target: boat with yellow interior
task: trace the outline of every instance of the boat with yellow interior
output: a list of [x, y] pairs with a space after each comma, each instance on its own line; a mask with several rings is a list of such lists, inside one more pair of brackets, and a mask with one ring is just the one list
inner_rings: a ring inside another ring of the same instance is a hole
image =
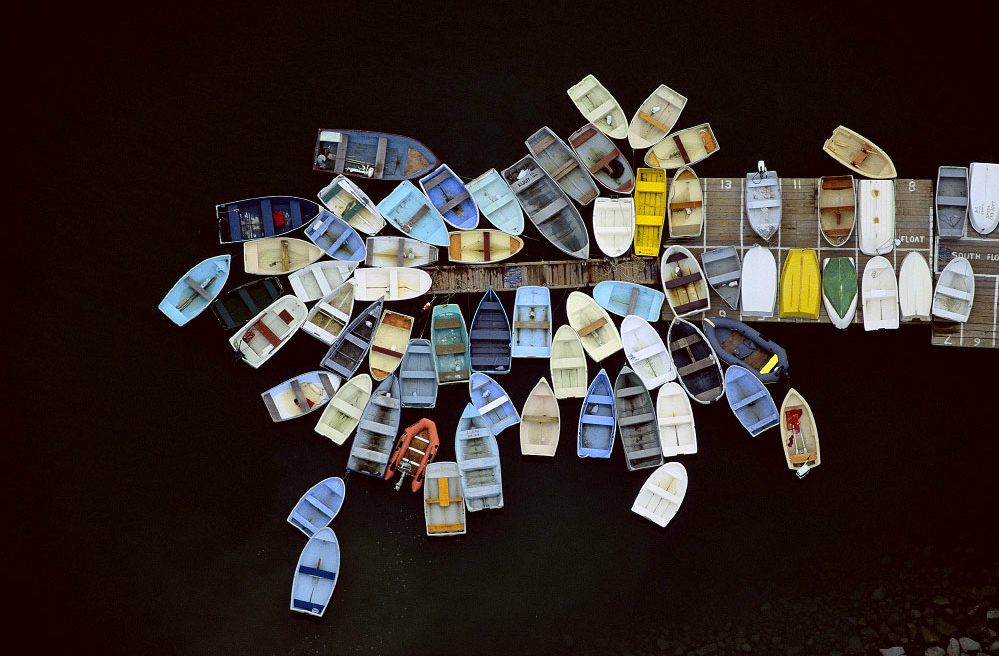
[[789, 249], [783, 265], [780, 282], [779, 317], [784, 318], [804, 318], [818, 320], [822, 301], [821, 276], [817, 251], [810, 249]]
[[636, 184], [634, 194], [636, 216], [635, 221], [634, 251], [637, 256], [658, 256], [662, 245], [662, 235], [665, 216], [665, 204], [667, 184], [665, 171], [661, 169], [641, 167], [636, 170]]

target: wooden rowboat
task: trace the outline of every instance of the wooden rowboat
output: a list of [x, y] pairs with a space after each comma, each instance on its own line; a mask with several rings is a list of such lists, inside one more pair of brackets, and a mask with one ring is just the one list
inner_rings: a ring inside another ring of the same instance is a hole
[[767, 247], [756, 245], [746, 251], [743, 260], [741, 289], [742, 315], [753, 317], [768, 317], [773, 316], [777, 293], [778, 274], [776, 260], [773, 254]]
[[427, 418], [423, 418], [405, 429], [396, 442], [389, 460], [384, 477], [388, 480], [398, 472], [400, 476], [394, 488], [397, 492], [401, 487], [407, 475], [412, 478], [411, 487], [412, 492], [418, 492], [423, 484], [427, 465], [433, 461], [439, 447], [439, 440], [435, 422]]
[[762, 382], [747, 369], [738, 365], [731, 365], [725, 373], [725, 385], [729, 405], [738, 420], [752, 436], [757, 436], [762, 432], [779, 424], [780, 418], [772, 397]]
[[624, 139], [628, 134], [628, 121], [620, 105], [602, 84], [590, 73], [567, 90], [569, 97], [586, 119], [595, 125], [605, 134], [614, 139]]
[[350, 262], [362, 262], [365, 258], [365, 248], [364, 241], [357, 232], [346, 222], [329, 212], [325, 210], [305, 229], [305, 235], [328, 255], [334, 259]]
[[560, 433], [560, 417], [559, 406], [551, 387], [543, 376], [535, 386], [526, 399], [521, 416], [520, 432], [521, 452], [525, 455], [555, 456]]
[[582, 345], [576, 332], [569, 325], [562, 325], [556, 332], [551, 346], [550, 369], [554, 394], [557, 399], [568, 398], [582, 398], [586, 395], [588, 377], [587, 362]]
[[602, 307], [610, 312], [622, 317], [632, 314], [643, 318], [649, 321], [658, 321], [661, 317], [661, 310], [665, 297], [663, 293], [645, 286], [623, 281], [613, 280], [606, 280], [595, 285], [592, 292], [594, 300]]
[[315, 262], [324, 255], [324, 251], [314, 244], [300, 239], [283, 237], [279, 238], [264, 238], [251, 241], [243, 242], [243, 255], [244, 269], [246, 273], [261, 275], [288, 274]]
[[465, 264], [491, 264], [505, 260], [515, 255], [523, 248], [524, 242], [520, 237], [514, 236], [495, 229], [476, 229], [458, 231], [449, 233], [449, 243], [448, 256], [450, 261]]
[[427, 535], [433, 537], [441, 537], [466, 534], [466, 511], [462, 491], [460, 471], [456, 462], [448, 461], [429, 463], [425, 470], [426, 474], [424, 489], [424, 509]]
[[657, 398], [657, 413], [660, 435], [660, 444], [664, 457], [668, 458], [684, 454], [692, 454], [697, 452], [697, 442], [694, 418], [689, 397], [677, 382], [669, 382], [660, 387]]
[[940, 237], [949, 238], [959, 238], [964, 236], [969, 207], [969, 167], [947, 166], [939, 166], [935, 192], [935, 209], [937, 232]]
[[340, 175], [318, 193], [319, 200], [332, 214], [349, 224], [354, 230], [369, 235], [374, 235], [384, 228], [386, 221], [377, 208], [376, 204], [353, 182], [344, 176]]
[[577, 154], [549, 128], [543, 127], [525, 141], [529, 151], [538, 163], [568, 196], [584, 207], [599, 196], [599, 191], [593, 179], [584, 168]]
[[324, 371], [312, 371], [294, 377], [275, 386], [261, 394], [263, 402], [273, 422], [280, 422], [306, 415], [323, 407], [340, 387], [340, 379]]
[[378, 203], [377, 208], [387, 221], [407, 236], [438, 246], [448, 246], [447, 229], [443, 218], [427, 197], [409, 180], [403, 180], [397, 187]]
[[569, 138], [569, 143], [582, 163], [597, 182], [615, 193], [627, 194], [634, 190], [635, 178], [632, 166], [608, 136], [599, 130], [591, 122], [576, 130]]
[[491, 377], [482, 373], [476, 372], [471, 375], [469, 383], [470, 398], [472, 403], [486, 422], [493, 434], [497, 435], [507, 428], [520, 423], [520, 416], [505, 390]]
[[718, 142], [709, 124], [706, 123], [681, 130], [668, 135], [648, 150], [645, 156], [644, 161], [647, 166], [664, 169], [674, 169], [684, 166], [691, 166], [701, 161], [719, 150]]
[[589, 258], [589, 235], [579, 212], [565, 193], [531, 156], [527, 155], [512, 166], [502, 170], [502, 177], [516, 196], [523, 210], [545, 238], [569, 256], [582, 259]]
[[206, 309], [218, 296], [229, 276], [231, 256], [227, 254], [206, 259], [193, 267], [178, 280], [159, 304], [158, 309], [178, 326], [183, 326]]
[[384, 301], [380, 299], [361, 311], [337, 337], [333, 342], [321, 362], [321, 366], [335, 373], [343, 380], [347, 380], [355, 374], [370, 346], [384, 307]]
[[665, 172], [660, 169], [641, 167], [636, 170], [636, 185], [634, 194], [635, 204], [635, 255], [657, 257], [661, 250], [663, 227], [665, 217], [667, 181]]
[[661, 337], [648, 321], [638, 316], [628, 314], [621, 323], [621, 335], [626, 359], [647, 389], [653, 390], [663, 384], [676, 378], [676, 369]]
[[647, 148], [657, 143], [668, 134], [675, 124], [687, 101], [686, 97], [673, 90], [665, 85], [659, 85], [639, 107], [629, 125], [628, 136], [629, 143], [633, 149], [642, 149]]
[[738, 252], [732, 245], [721, 248], [705, 251], [701, 255], [702, 271], [712, 289], [733, 309], [738, 309], [741, 294], [742, 266]]
[[466, 508], [470, 513], [487, 508], [503, 508], [502, 479], [498, 446], [495, 435], [491, 432], [484, 419], [471, 403], [467, 403], [459, 419], [455, 435], [455, 449]]
[[307, 224], [320, 214], [321, 207], [313, 201], [297, 197], [283, 196], [266, 196], [220, 204], [216, 206], [220, 243], [234, 243], [269, 237], [276, 237], [297, 229]]
[[644, 483], [632, 506], [632, 511], [662, 527], [666, 526], [678, 512], [687, 491], [688, 478], [686, 470], [682, 464], [675, 462], [670, 462], [662, 465], [655, 470]]
[[843, 176], [824, 176], [819, 178], [817, 186], [817, 199], [816, 204], [820, 231], [827, 242], [833, 246], [841, 246], [848, 240], [854, 229], [856, 221], [856, 191], [852, 174]]
[[550, 356], [552, 342], [550, 293], [546, 287], [536, 286], [521, 286], [516, 289], [513, 316], [512, 357], [539, 357], [546, 358]]
[[671, 238], [684, 238], [700, 236], [702, 232], [704, 223], [704, 193], [697, 176], [689, 166], [683, 166], [677, 170], [673, 178], [669, 196], [668, 215], [669, 234]]
[[670, 351], [681, 384], [690, 397], [699, 403], [708, 404], [719, 400], [725, 393], [724, 379], [718, 358], [710, 343], [696, 326], [682, 318], [674, 317], [668, 330], [666, 343]]
[[414, 321], [413, 317], [385, 309], [382, 314], [378, 326], [373, 335], [369, 353], [369, 367], [373, 378], [377, 381], [383, 380], [398, 368], [408, 345]]
[[357, 264], [352, 262], [320, 261], [302, 268], [289, 274], [288, 280], [295, 295], [304, 302], [311, 302], [328, 295], [350, 278]]
[[940, 274], [934, 291], [932, 305], [932, 315], [942, 319], [963, 323], [968, 321], [974, 300], [975, 288], [975, 281], [974, 272], [970, 263], [966, 258], [958, 256], [953, 258], [946, 266]]
[[509, 320], [496, 292], [490, 287], [480, 301], [470, 325], [469, 336], [471, 370], [494, 374], [510, 373], [512, 361], [512, 333]]
[[838, 126], [823, 145], [823, 150], [832, 157], [855, 173], [869, 178], [880, 179], [887, 179], [896, 177], [897, 173], [894, 165], [886, 153], [871, 142], [852, 130], [843, 126]]
[[336, 444], [341, 445], [346, 441], [357, 426], [364, 409], [369, 401], [372, 390], [372, 380], [368, 374], [360, 374], [355, 376], [342, 385], [325, 407], [314, 429], [318, 433], [328, 438]]
[[663, 462], [658, 423], [654, 406], [649, 392], [635, 372], [625, 365], [615, 380], [614, 390], [616, 418], [626, 462], [629, 471], [660, 466]]
[[224, 329], [228, 330], [240, 327], [272, 303], [282, 296], [284, 291], [281, 279], [275, 276], [271, 276], [255, 280], [235, 288], [221, 295], [211, 303], [212, 311]]
[[697, 261], [689, 250], [679, 245], [668, 246], [663, 254], [660, 269], [665, 295], [671, 309], [676, 316], [683, 317], [710, 310], [709, 288]]
[[307, 537], [311, 537], [320, 529], [326, 527], [338, 513], [342, 506], [345, 494], [345, 485], [343, 479], [336, 477], [331, 477], [321, 481], [312, 487], [302, 496], [289, 515], [287, 520], [290, 524], [304, 533]]
[[437, 166], [439, 160], [427, 146], [412, 138], [394, 134], [361, 130], [319, 129], [314, 154], [314, 170], [359, 177], [383, 180], [401, 180], [423, 176]]
[[435, 408], [438, 391], [437, 373], [435, 366], [434, 349], [429, 339], [411, 339], [399, 368], [400, 390], [403, 407], [418, 408]]
[[593, 298], [583, 292], [572, 291], [566, 302], [566, 310], [570, 326], [575, 330], [585, 351], [595, 362], [599, 362], [607, 357], [623, 348], [622, 342], [618, 331], [606, 310], [600, 307]]
[[812, 469], [821, 464], [819, 437], [813, 413], [807, 402], [794, 388], [790, 388], [782, 403], [780, 411], [780, 426], [781, 440], [788, 468], [794, 471], [799, 478], [803, 478]]
[[747, 174], [745, 180], [745, 189], [746, 215], [751, 227], [759, 236], [768, 241], [777, 233], [780, 227], [782, 214], [782, 195], [779, 177], [776, 172], [767, 170], [762, 160], [758, 164], [758, 171]]
[[280, 298], [262, 311], [245, 326], [230, 338], [229, 342], [233, 349], [241, 354], [242, 359], [251, 367], [258, 368], [284, 346], [301, 326], [307, 315], [307, 309], [304, 303], [294, 296], [288, 295]]
[[407, 267], [385, 267], [381, 268], [364, 268], [356, 270], [354, 274], [355, 294], [355, 299], [361, 301], [374, 301], [380, 298], [384, 297], [386, 301], [395, 301], [412, 299], [427, 293], [432, 285], [431, 276], [424, 270]]

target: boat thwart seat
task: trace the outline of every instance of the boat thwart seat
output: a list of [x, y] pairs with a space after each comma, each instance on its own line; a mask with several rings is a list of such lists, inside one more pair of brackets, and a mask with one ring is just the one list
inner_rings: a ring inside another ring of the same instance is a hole
[[336, 573], [303, 565], [299, 567], [299, 573], [331, 580], [335, 580], [337, 575]]
[[619, 426], [630, 426], [638, 424], [642, 424], [655, 421], [656, 417], [655, 413], [646, 413], [629, 417], [621, 417], [618, 421]]
[[[389, 463], [389, 455], [384, 453], [354, 446], [351, 455], [361, 459], [381, 464]], [[363, 426], [365, 423], [374, 424], [373, 422], [361, 422], [361, 428], [365, 428], [371, 431], [370, 427]], [[394, 435], [394, 430], [390, 430], [385, 434], [390, 435]], [[374, 425], [383, 426], [379, 423]]]
[[767, 395], [766, 390], [760, 390], [736, 402], [732, 403], [732, 409], [737, 410], [757, 401]]

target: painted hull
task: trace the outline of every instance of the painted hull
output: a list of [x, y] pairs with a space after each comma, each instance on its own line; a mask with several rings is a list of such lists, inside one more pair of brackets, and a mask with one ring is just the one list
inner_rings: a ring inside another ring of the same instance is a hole
[[661, 140], [671, 131], [687, 102], [687, 98], [665, 85], [659, 85], [639, 107], [629, 125], [628, 134], [629, 145], [634, 149], [641, 149], [648, 148]]
[[678, 383], [671, 382], [660, 387], [657, 397], [657, 415], [660, 433], [660, 444], [664, 457], [668, 458], [686, 454], [693, 454], [697, 452], [697, 443], [695, 423], [689, 397]]
[[622, 317], [633, 314], [649, 321], [658, 321], [661, 317], [661, 308], [666, 296], [657, 290], [633, 283], [609, 280], [598, 283], [593, 289], [593, 297], [597, 304], [606, 310]]
[[589, 258], [589, 236], [580, 214], [570, 199], [557, 184], [538, 164], [529, 154], [510, 167], [502, 171], [502, 177], [510, 187], [524, 211], [545, 238], [562, 251], [572, 257], [583, 259]]
[[956, 257], [951, 260], [940, 274], [934, 291], [932, 305], [932, 314], [941, 319], [963, 323], [968, 320], [974, 302], [975, 284], [974, 274], [971, 264], [966, 258]]
[[885, 257], [877, 256], [870, 259], [865, 266], [861, 284], [862, 295], [864, 328], [868, 331], [883, 329], [897, 329], [899, 325], [899, 311], [897, 281], [891, 264]]
[[665, 172], [659, 169], [641, 167], [636, 170], [635, 205], [635, 239], [634, 246], [636, 255], [656, 257], [660, 254], [665, 219], [667, 182]]
[[780, 227], [782, 214], [782, 195], [779, 177], [775, 171], [760, 171], [746, 174], [745, 186], [746, 200], [746, 215], [751, 227], [762, 238], [768, 241], [776, 235]]
[[231, 347], [242, 354], [242, 358], [250, 367], [258, 368], [284, 346], [300, 327], [307, 316], [307, 308], [300, 300], [289, 294], [278, 299], [252, 319], [229, 340]]
[[513, 312], [512, 357], [550, 357], [552, 337], [551, 324], [551, 307], [549, 290], [545, 287], [533, 286], [517, 287]]
[[933, 286], [932, 275], [925, 258], [919, 252], [913, 251], [905, 256], [899, 271], [898, 288], [899, 294], [900, 316], [901, 321], [930, 321], [933, 292]]
[[510, 373], [512, 362], [512, 333], [509, 320], [496, 292], [491, 287], [481, 298], [470, 326], [469, 334], [471, 370], [492, 374]]
[[648, 321], [635, 315], [629, 315], [624, 318], [621, 325], [621, 337], [626, 358], [630, 365], [647, 389], [652, 390], [676, 378], [677, 373], [669, 353], [661, 337]]
[[461, 230], [468, 230], [476, 228], [479, 220], [479, 212], [478, 207], [465, 186], [457, 175], [446, 165], [442, 164], [432, 172], [418, 181], [421, 188], [447, 223]]
[[676, 316], [685, 317], [710, 310], [709, 288], [699, 264], [690, 251], [682, 246], [673, 245], [667, 248], [663, 254], [660, 264], [660, 271], [665, 295], [671, 309]]
[[609, 257], [619, 257], [625, 254], [632, 245], [635, 228], [635, 206], [632, 198], [597, 198], [594, 204], [592, 217], [594, 238], [599, 248]]
[[560, 434], [560, 417], [559, 406], [551, 387], [543, 376], [527, 397], [521, 415], [520, 433], [521, 451], [522, 455], [555, 456]]
[[896, 177], [897, 173], [894, 165], [886, 153], [871, 142], [852, 130], [843, 126], [838, 126], [823, 145], [823, 150], [832, 157], [855, 173], [868, 178], [881, 179], [887, 179]]
[[368, 235], [374, 235], [384, 228], [386, 221], [377, 208], [376, 204], [353, 182], [344, 176], [339, 175], [328, 185], [321, 190], [317, 195], [321, 203], [330, 213], [346, 222], [356, 231]]
[[821, 307], [821, 275], [819, 267], [817, 251], [809, 249], [789, 249], [784, 262], [780, 282], [779, 317], [784, 318], [801, 318], [818, 320]]
[[297, 564], [292, 586], [290, 610], [322, 617], [329, 604], [338, 577], [340, 565], [340, 549], [335, 535], [331, 529], [327, 527], [321, 529], [311, 536], [303, 549]]
[[823, 288], [823, 301], [827, 314], [834, 325], [840, 329], [846, 329], [854, 319], [858, 302], [858, 294], [857, 271], [853, 258], [843, 257], [823, 259], [823, 265], [822, 284]]
[[433, 306], [431, 333], [434, 346], [434, 359], [438, 385], [463, 383], [469, 380], [471, 375], [468, 338], [466, 326], [459, 306], [455, 304]]
[[470, 182], [466, 186], [482, 215], [498, 229], [512, 235], [519, 235], [523, 232], [525, 221], [523, 210], [513, 192], [496, 169], [490, 169]]
[[283, 196], [270, 196], [247, 199], [216, 205], [220, 243], [235, 243], [268, 237], [277, 237], [302, 227], [318, 216], [322, 208], [313, 201], [297, 197]]
[[343, 479], [336, 477], [331, 477], [321, 481], [308, 490], [300, 499], [286, 519], [289, 523], [310, 538], [318, 531], [325, 527], [335, 518], [343, 504], [345, 493], [345, 485]]
[[520, 423], [520, 416], [505, 390], [493, 379], [488, 375], [477, 372], [472, 374], [469, 383], [470, 398], [473, 405], [486, 422], [493, 434], [497, 435], [507, 428]]
[[621, 152], [608, 136], [601, 131], [592, 123], [588, 123], [569, 136], [569, 143], [583, 165], [598, 183], [615, 193], [626, 194], [631, 192], [635, 185], [635, 178], [633, 169]]
[[729, 405], [736, 417], [751, 436], [756, 436], [768, 429], [779, 425], [779, 416], [776, 406], [769, 392], [760, 380], [744, 367], [733, 365], [726, 371], [725, 384]]
[[938, 236], [945, 238], [959, 238], [964, 236], [969, 208], [969, 167], [945, 166], [939, 166], [935, 192], [935, 211]]
[[427, 535], [433, 537], [442, 537], [466, 534], [466, 511], [462, 491], [460, 471], [456, 462], [444, 461], [431, 463], [426, 467], [426, 481], [424, 487], [424, 510]]
[[379, 236], [366, 238], [366, 250], [365, 265], [371, 267], [421, 267], [431, 265], [437, 262], [438, 256], [438, 251], [437, 247], [418, 240], [404, 237]]
[[585, 118], [592, 123], [598, 126], [602, 133], [614, 139], [622, 139], [628, 136], [628, 124], [627, 119], [620, 105], [601, 83], [591, 73], [567, 90], [569, 97]]
[[777, 382], [782, 375], [789, 376], [789, 365], [786, 351], [776, 343], [763, 337], [757, 330], [742, 322], [724, 317], [704, 318], [702, 324], [705, 335], [720, 359], [730, 365], [739, 365], [750, 371], [762, 382], [766, 384]]
[[579, 291], [573, 291], [569, 296], [566, 302], [566, 310], [570, 326], [575, 330], [585, 351], [595, 362], [599, 362], [623, 348], [620, 336], [617, 329], [606, 310], [599, 306], [593, 298]]
[[860, 180], [858, 188], [858, 244], [860, 251], [868, 255], [878, 255], [888, 253], [894, 249], [895, 231], [895, 192], [894, 181]]
[[990, 235], [999, 224], [999, 163], [990, 163], [972, 162], [970, 166], [969, 181], [969, 221], [974, 230], [983, 235]]
[[663, 462], [658, 423], [654, 406], [648, 390], [634, 371], [624, 366], [615, 381], [614, 390], [616, 417], [626, 463], [629, 471], [660, 466]]
[[679, 168], [673, 178], [669, 194], [668, 215], [669, 234], [671, 238], [687, 238], [700, 236], [703, 230], [704, 220], [704, 191], [697, 176], [691, 168], [687, 166]]
[[465, 264], [491, 264], [505, 260], [515, 255], [523, 248], [524, 242], [520, 237], [510, 235], [501, 231], [492, 229], [475, 229], [449, 233], [449, 243], [448, 256], [450, 261]]
[[599, 191], [593, 179], [588, 173], [576, 153], [549, 128], [543, 127], [525, 141], [528, 150], [542, 168], [568, 196], [584, 207], [599, 196]]
[[709, 124], [707, 123], [678, 131], [666, 136], [647, 151], [644, 161], [647, 166], [669, 170], [685, 166], [691, 166], [716, 153], [720, 149], [716, 138]]
[[643, 484], [632, 507], [632, 511], [662, 527], [666, 526], [677, 513], [685, 497], [688, 481], [686, 469], [679, 463], [672, 462], [664, 464], [655, 470]]
[[299, 239], [289, 238], [265, 238], [243, 243], [243, 255], [244, 271], [249, 274], [264, 275], [277, 275], [288, 274], [311, 264], [316, 261], [324, 255], [324, 251], [316, 245]]
[[443, 247], [448, 245], [447, 228], [443, 218], [425, 195], [409, 180], [404, 180], [377, 205], [378, 211], [396, 228], [409, 237], [434, 245]]
[[369, 366], [372, 377], [377, 381], [383, 380], [397, 370], [407, 349], [414, 322], [414, 317], [384, 309], [377, 327], [374, 333], [369, 351]]
[[312, 371], [292, 378], [262, 393], [261, 398], [273, 422], [280, 422], [303, 416], [323, 408], [340, 387], [340, 380], [335, 376], [324, 371]]
[[731, 246], [721, 248], [703, 252], [701, 256], [702, 270], [709, 285], [725, 302], [731, 309], [738, 309], [741, 293], [742, 271], [742, 264], [737, 250]]
[[428, 292], [432, 284], [432, 280], [429, 274], [425, 271], [408, 267], [384, 267], [382, 268], [364, 268], [356, 270], [354, 274], [355, 299], [361, 301], [374, 301], [383, 297], [388, 301], [397, 301], [415, 298]]
[[224, 329], [229, 330], [242, 326], [266, 307], [282, 296], [284, 292], [280, 277], [268, 277], [255, 280], [235, 288], [220, 296], [211, 304], [212, 312]]
[[369, 400], [373, 387], [371, 377], [367, 374], [359, 374], [344, 383], [325, 407], [314, 429], [318, 433], [328, 438], [337, 445], [344, 444], [356, 427]]
[[369, 348], [384, 307], [384, 300], [378, 300], [361, 311], [340, 334], [332, 344], [320, 364], [324, 368], [336, 374], [343, 380], [351, 378], [356, 372]]
[[813, 413], [807, 402], [795, 389], [791, 387], [784, 398], [780, 411], [780, 429], [782, 446], [788, 468], [796, 472], [797, 476], [802, 478], [812, 469], [821, 464], [819, 437]]
[[742, 278], [742, 315], [747, 316], [772, 317], [776, 301], [778, 276], [776, 260], [773, 254], [768, 248], [761, 246], [755, 246], [746, 251], [743, 259]]
[[294, 294], [304, 302], [312, 302], [328, 295], [350, 278], [357, 265], [352, 262], [340, 262], [320, 261], [289, 274], [288, 280]]
[[401, 418], [399, 384], [396, 376], [391, 375], [378, 386], [371, 395], [361, 415], [347, 463], [348, 470], [380, 478], [384, 477]]
[[455, 451], [460, 474], [466, 509], [471, 512], [489, 508], [502, 508], [504, 504], [500, 460], [498, 446], [495, 435], [491, 432], [485, 421], [472, 404], [467, 403], [459, 420], [455, 435]]
[[616, 424], [616, 419], [613, 389], [605, 370], [601, 369], [590, 385], [582, 404], [577, 439], [577, 456], [582, 457], [609, 458], [613, 449]]
[[387, 133], [358, 130], [319, 129], [314, 153], [313, 170], [356, 177], [386, 180], [399, 180], [417, 178], [426, 174], [439, 164], [439, 160], [427, 146], [409, 137]]
[[229, 276], [231, 255], [222, 255], [206, 259], [193, 267], [179, 279], [158, 305], [158, 309], [177, 325], [181, 327], [200, 314], [216, 300]]
[[557, 399], [568, 398], [584, 398], [587, 390], [588, 372], [586, 357], [582, 345], [576, 332], [569, 325], [561, 325], [556, 333], [552, 343], [550, 362], [550, 371], [553, 384], [553, 391]]
[[666, 343], [676, 368], [679, 381], [689, 396], [699, 403], [708, 404], [719, 400], [725, 393], [724, 379], [717, 355], [708, 341], [697, 327], [682, 318], [673, 318], [668, 331]]
[[844, 176], [826, 176], [819, 178], [817, 185], [817, 199], [816, 204], [820, 231], [826, 242], [833, 246], [841, 246], [846, 243], [853, 231], [856, 223], [856, 189], [852, 175]]
[[434, 362], [434, 349], [429, 339], [411, 339], [399, 368], [400, 390], [403, 407], [416, 408], [435, 408], [438, 391], [437, 373]]

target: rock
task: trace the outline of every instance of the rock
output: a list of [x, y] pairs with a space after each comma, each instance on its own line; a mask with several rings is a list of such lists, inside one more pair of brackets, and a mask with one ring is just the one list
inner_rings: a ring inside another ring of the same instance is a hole
[[947, 605], [951, 602], [947, 598], [939, 595], [935, 595], [933, 599], [933, 603], [937, 605]]
[[563, 646], [568, 647], [572, 647], [574, 643], [574, 638], [568, 634], [564, 634], [562, 637]]
[[659, 636], [657, 639], [657, 645], [661, 651], [665, 651], [669, 644], [668, 640], [663, 636]]
[[999, 641], [996, 641], [991, 644], [989, 648], [990, 652], [997, 653], [999, 653]]
[[748, 653], [752, 651], [752, 648], [750, 644], [746, 642], [743, 642], [740, 647], [741, 651]]
[[949, 622], [942, 618], [937, 618], [934, 623], [934, 627], [936, 631], [944, 636], [949, 636], [957, 630], [957, 627]]
[[871, 599], [878, 601], [883, 600], [886, 596], [887, 592], [885, 586], [880, 586], [874, 590], [871, 595]]
[[700, 656], [705, 656], [709, 654], [713, 654], [717, 652], [717, 645], [714, 643], [710, 643], [705, 645], [698, 649], [696, 653]]
[[920, 611], [916, 609], [912, 609], [910, 612], [911, 617], [914, 619], [918, 619], [922, 617], [922, 615]]
[[946, 656], [960, 656], [960, 645], [956, 639], [951, 638], [946, 649]]
[[860, 655], [864, 654], [864, 648], [861, 639], [856, 635], [851, 635], [847, 642], [846, 653], [852, 655]]
[[795, 656], [803, 650], [805, 646], [803, 640], [797, 637], [794, 637], [789, 640], [785, 646], [784, 652], [786, 656]]
[[986, 615], [987, 619], [999, 619], [999, 609], [992, 609], [988, 610]]
[[772, 606], [769, 602], [765, 602], [765, 603], [761, 605], [760, 610], [761, 612], [765, 612], [771, 610]]
[[940, 640], [939, 636], [935, 633], [929, 628], [924, 625], [920, 627], [921, 635], [925, 643], [934, 643]]
[[932, 646], [934, 647], [927, 648], [924, 653], [924, 656], [946, 656], [946, 653], [944, 649], [938, 646]]
[[980, 649], [981, 645], [976, 641], [970, 638], [966, 637], [962, 637], [959, 639], [959, 643], [962, 649], [966, 651], [976, 651]]
[[905, 656], [905, 652], [903, 647], [899, 646], [894, 646], [887, 649], [880, 649], [881, 656]]
[[872, 627], [865, 626], [860, 632], [862, 636], [867, 637], [873, 639], [877, 639], [879, 636], [877, 632]]

